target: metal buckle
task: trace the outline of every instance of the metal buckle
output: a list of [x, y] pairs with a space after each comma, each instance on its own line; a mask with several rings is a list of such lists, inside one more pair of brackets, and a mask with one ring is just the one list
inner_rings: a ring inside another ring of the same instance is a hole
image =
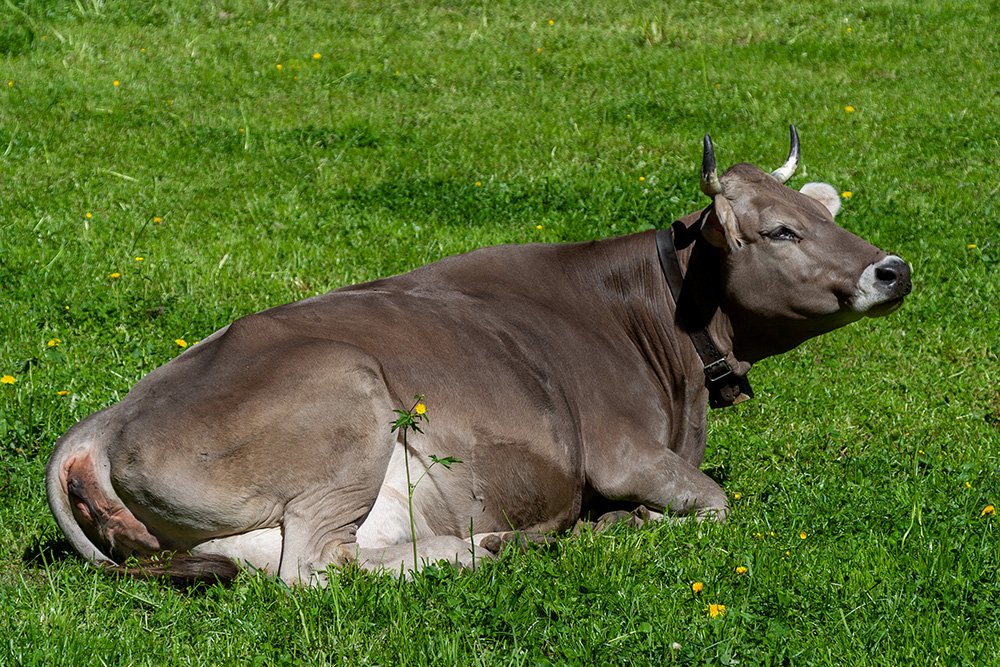
[[716, 382], [729, 375], [733, 374], [733, 370], [725, 358], [721, 358], [704, 366], [704, 372], [707, 378], [712, 382]]

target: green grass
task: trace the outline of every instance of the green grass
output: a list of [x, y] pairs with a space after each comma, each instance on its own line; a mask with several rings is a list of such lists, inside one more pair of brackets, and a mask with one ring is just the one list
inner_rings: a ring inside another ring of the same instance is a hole
[[[805, 665], [992, 664], [1000, 651], [1000, 565], [997, 520], [980, 512], [1000, 499], [1000, 101], [1000, 48], [996, 2], [694, 2], [307, 3], [222, 0], [6, 0], [0, 8], [0, 371], [17, 379], [0, 394], [0, 664], [680, 664]], [[711, 416], [707, 470], [723, 483], [735, 508], [727, 525], [666, 525], [565, 539], [557, 551], [509, 555], [472, 577], [432, 571], [410, 583], [343, 571], [326, 591], [287, 592], [264, 577], [243, 576], [230, 588], [187, 594], [153, 583], [105, 579], [65, 552], [44, 500], [43, 469], [53, 443], [74, 422], [120, 398], [136, 380], [181, 351], [174, 339], [194, 342], [240, 315], [496, 242], [583, 240], [661, 226], [706, 204], [697, 184], [701, 134], [712, 133], [721, 166], [745, 160], [773, 169], [784, 159], [789, 121], [802, 133], [804, 158], [793, 185], [821, 179], [850, 192], [840, 224], [910, 261], [916, 288], [901, 312], [828, 335], [754, 368], [755, 401]], [[726, 605], [726, 615], [708, 619], [707, 603]]]

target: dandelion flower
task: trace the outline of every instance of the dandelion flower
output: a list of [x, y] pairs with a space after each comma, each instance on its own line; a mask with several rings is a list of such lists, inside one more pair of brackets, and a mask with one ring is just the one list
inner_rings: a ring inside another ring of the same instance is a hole
[[842, 197], [847, 198], [849, 198], [853, 196], [853, 193], [850, 191], [846, 191], [842, 193]]
[[154, 223], [160, 223], [162, 222], [162, 218], [160, 217], [154, 217], [153, 219]]
[[645, 178], [641, 176], [639, 178], [640, 183], [641, 182], [645, 181]]
[[736, 574], [741, 575], [746, 574], [748, 570], [748, 568], [744, 566], [740, 566], [735, 569]]
[[135, 257], [135, 261], [140, 262], [144, 261], [144, 258], [142, 257]]
[[697, 594], [701, 592], [704, 586], [703, 582], [695, 581], [691, 586], [693, 592]]
[[66, 396], [70, 394], [70, 392], [66, 390], [59, 390], [58, 392], [57, 390], [57, 395], [62, 396]]
[[856, 110], [852, 107], [854, 106], [847, 106], [846, 105], [845, 110], [847, 113], [851, 113], [855, 111]]
[[807, 534], [805, 531], [801, 531], [799, 534], [800, 539], [804, 540], [807, 538]]
[[121, 274], [118, 272], [114, 272], [109, 275], [110, 278], [115, 279], [120, 278]]
[[49, 347], [56, 347], [62, 342], [61, 339], [55, 338], [48, 340], [47, 345]]
[[734, 494], [734, 499], [737, 500], [741, 499], [741, 494], [737, 493]]
[[277, 70], [282, 70], [282, 66], [281, 64], [277, 64], [276, 67]]
[[12, 385], [16, 382], [16, 378], [10, 375], [3, 375], [0, 379], [0, 383]]
[[174, 341], [178, 346], [182, 348], [187, 348], [188, 344], [185, 340], [181, 339], [175, 339], [175, 341]]
[[711, 618], [715, 618], [726, 613], [726, 606], [719, 604], [709, 604], [707, 608], [707, 615]]
[[536, 230], [540, 230], [544, 228], [543, 227], [541, 224], [537, 224], [539, 225], [536, 225]]
[[541, 53], [543, 50], [540, 46], [537, 50], [537, 53]]
[[978, 246], [975, 244], [970, 244], [967, 246], [969, 250], [974, 249]]
[[118, 80], [114, 80], [113, 83], [114, 86], [119, 86], [119, 82]]
[[313, 58], [317, 60], [321, 58], [321, 54], [317, 52], [313, 54]]
[[414, 410], [417, 415], [422, 415], [426, 413], [426, 408], [425, 404], [421, 403], [416, 403]]
[[475, 184], [476, 187], [481, 187], [482, 185], [483, 184], [479, 181], [478, 180]]
[[85, 215], [85, 217], [89, 219], [92, 218], [92, 213], [88, 212]]
[[982, 511], [980, 516], [995, 515], [995, 509], [993, 505], [987, 505]]
[[549, 20], [548, 23], [550, 26], [554, 25], [554, 20]]
[[239, 128], [238, 131], [240, 133], [244, 133], [245, 131], [245, 129], [243, 128]]
[[12, 80], [8, 82], [8, 86], [11, 87], [15, 86], [14, 85], [14, 80], [13, 82]]

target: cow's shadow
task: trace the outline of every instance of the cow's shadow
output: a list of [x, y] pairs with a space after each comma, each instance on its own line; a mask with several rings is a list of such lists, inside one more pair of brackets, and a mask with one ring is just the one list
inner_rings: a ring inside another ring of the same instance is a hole
[[27, 567], [43, 568], [50, 564], [67, 560], [80, 558], [71, 543], [65, 537], [53, 538], [45, 536], [36, 536], [31, 544], [27, 546], [22, 554], [22, 563]]

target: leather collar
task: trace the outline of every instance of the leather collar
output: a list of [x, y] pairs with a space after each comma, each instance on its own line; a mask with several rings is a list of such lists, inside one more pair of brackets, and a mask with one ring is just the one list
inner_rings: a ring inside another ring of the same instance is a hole
[[729, 407], [750, 399], [754, 396], [746, 375], [738, 375], [728, 360], [729, 354], [721, 352], [706, 327], [688, 327], [680, 307], [680, 295], [685, 280], [677, 257], [673, 229], [659, 229], [655, 235], [660, 265], [675, 304], [681, 325], [688, 334], [703, 364], [706, 386], [709, 391], [709, 403], [711, 408]]

